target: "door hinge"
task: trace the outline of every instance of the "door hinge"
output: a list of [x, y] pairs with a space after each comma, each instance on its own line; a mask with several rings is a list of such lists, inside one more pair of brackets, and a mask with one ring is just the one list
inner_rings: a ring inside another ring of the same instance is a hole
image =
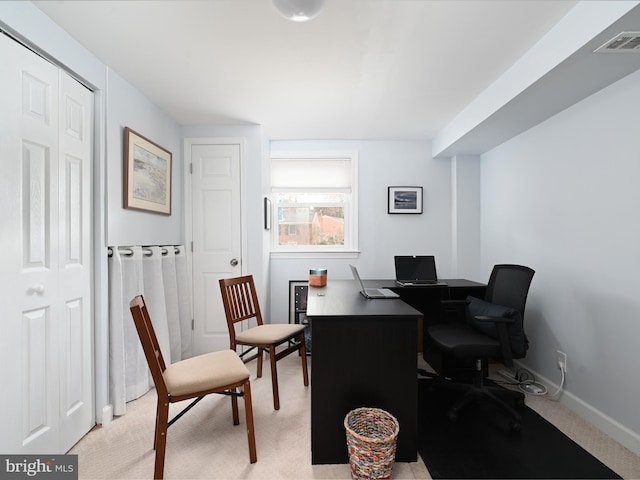
[[192, 330], [196, 329], [194, 327], [194, 319], [192, 319], [191, 326]]
[[193, 240], [192, 242], [191, 240], [190, 245], [191, 252], [193, 252]]
[[193, 174], [193, 163], [190, 163], [190, 174]]

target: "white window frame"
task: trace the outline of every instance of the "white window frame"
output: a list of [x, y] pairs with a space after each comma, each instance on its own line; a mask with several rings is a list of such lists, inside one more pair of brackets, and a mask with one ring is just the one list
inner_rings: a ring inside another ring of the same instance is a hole
[[351, 185], [350, 190], [350, 199], [345, 206], [344, 245], [337, 246], [333, 245], [278, 245], [278, 239], [279, 227], [277, 213], [278, 204], [275, 200], [275, 195], [279, 192], [288, 190], [305, 191], [311, 192], [316, 191], [339, 191], [339, 189], [328, 187], [327, 189], [306, 187], [302, 185], [298, 188], [277, 189], [270, 185], [271, 199], [271, 257], [298, 258], [320, 257], [329, 258], [337, 257], [356, 258], [358, 253], [358, 151], [322, 151], [306, 152], [273, 151], [270, 156], [271, 162], [281, 159], [299, 159], [304, 161], [313, 160], [348, 160], [350, 164]]

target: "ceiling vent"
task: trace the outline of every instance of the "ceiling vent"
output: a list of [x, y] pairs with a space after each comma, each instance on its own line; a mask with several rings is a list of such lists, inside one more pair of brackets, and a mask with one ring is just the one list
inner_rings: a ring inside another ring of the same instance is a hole
[[622, 32], [595, 50], [594, 52], [601, 53], [640, 53], [640, 32]]

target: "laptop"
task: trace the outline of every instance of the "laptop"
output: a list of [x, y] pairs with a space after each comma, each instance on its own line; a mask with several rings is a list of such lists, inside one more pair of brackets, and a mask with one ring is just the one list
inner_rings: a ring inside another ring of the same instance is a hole
[[360, 292], [365, 298], [370, 299], [388, 299], [399, 298], [399, 295], [389, 289], [383, 288], [365, 288], [363, 283], [355, 266], [353, 265], [349, 265], [353, 275], [354, 279], [357, 281], [360, 288]]
[[396, 284], [403, 286], [442, 285], [446, 286], [446, 283], [438, 281], [437, 276], [434, 256], [420, 256], [414, 255], [412, 256], [395, 256], [394, 259], [396, 275]]

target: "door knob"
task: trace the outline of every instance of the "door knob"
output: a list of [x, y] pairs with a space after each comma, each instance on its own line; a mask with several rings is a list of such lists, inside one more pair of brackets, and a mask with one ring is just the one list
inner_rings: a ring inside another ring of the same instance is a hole
[[230, 265], [234, 267], [238, 265], [238, 260], [234, 258], [230, 261]]
[[41, 295], [44, 293], [44, 285], [40, 284], [37, 284], [27, 289], [27, 294], [30, 295], [36, 294]]

